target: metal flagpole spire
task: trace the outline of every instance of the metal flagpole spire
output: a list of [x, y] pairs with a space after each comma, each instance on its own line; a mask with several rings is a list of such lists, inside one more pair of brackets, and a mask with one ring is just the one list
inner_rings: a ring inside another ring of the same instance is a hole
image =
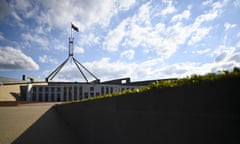
[[72, 22], [71, 24], [71, 33], [69, 39], [69, 53], [68, 57], [64, 60], [64, 62], [57, 67], [47, 78], [46, 76], [46, 81], [52, 80], [63, 67], [67, 62], [70, 59], [72, 59], [77, 67], [80, 73], [88, 84], [88, 80], [85, 74], [84, 75], [84, 71], [88, 73], [90, 75], [96, 79], [93, 81], [99, 83], [100, 81], [100, 79], [99, 79], [84, 66], [76, 59], [74, 58], [73, 53], [73, 46], [74, 42], [73, 31], [74, 30], [77, 32], [79, 32], [78, 26], [77, 28]]

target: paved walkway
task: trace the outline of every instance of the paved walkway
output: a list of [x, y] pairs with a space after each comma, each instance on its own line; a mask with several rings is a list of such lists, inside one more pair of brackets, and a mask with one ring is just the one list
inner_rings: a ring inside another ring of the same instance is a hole
[[51, 107], [57, 103], [23, 103], [16, 106], [11, 106], [7, 107], [7, 106], [0, 107], [0, 144], [8, 144], [15, 140], [18, 136], [19, 136], [30, 126], [37, 120]]

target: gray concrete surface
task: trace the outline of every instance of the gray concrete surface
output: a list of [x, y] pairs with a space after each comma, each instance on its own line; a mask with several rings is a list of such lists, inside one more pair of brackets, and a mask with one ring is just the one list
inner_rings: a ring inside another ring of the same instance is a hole
[[0, 144], [8, 144], [12, 142], [13, 141], [25, 131], [26, 131], [28, 127], [29, 127], [36, 121], [51, 107], [56, 103], [28, 103], [25, 104], [20, 104], [17, 106], [4, 106], [0, 107]]

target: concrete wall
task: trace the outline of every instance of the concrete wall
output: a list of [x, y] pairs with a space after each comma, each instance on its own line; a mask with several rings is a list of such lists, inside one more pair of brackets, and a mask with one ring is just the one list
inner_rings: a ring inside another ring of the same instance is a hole
[[[63, 121], [64, 125], [71, 129], [72, 136], [75, 138], [73, 143], [90, 144], [100, 143], [109, 144], [118, 144], [161, 143], [165, 144], [180, 143], [188, 144], [217, 143], [240, 143], [240, 138], [238, 134], [240, 133], [240, 111], [239, 86], [240, 78], [236, 79], [230, 79], [184, 86], [172, 88], [156, 89], [147, 92], [103, 99], [79, 103], [60, 105], [53, 107], [59, 118]], [[45, 133], [46, 138], [51, 139], [51, 133], [45, 131], [43, 126], [40, 131]], [[30, 137], [24, 137], [24, 133], [16, 142], [21, 143], [21, 139], [27, 140]], [[34, 135], [34, 129], [30, 138], [38, 137], [38, 135]], [[74, 140], [67, 135], [64, 137], [70, 140]], [[48, 143], [47, 139], [44, 143]]]

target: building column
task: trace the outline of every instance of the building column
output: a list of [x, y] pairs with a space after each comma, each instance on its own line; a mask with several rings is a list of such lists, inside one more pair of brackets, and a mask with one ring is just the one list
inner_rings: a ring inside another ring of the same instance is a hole
[[51, 102], [51, 87], [48, 87], [48, 102]]
[[45, 87], [42, 87], [42, 100], [44, 103], [45, 99]]
[[64, 87], [61, 87], [60, 90], [60, 96], [61, 94], [60, 98], [61, 97], [60, 101], [64, 101], [64, 95], [63, 97], [64, 93]]
[[36, 97], [35, 101], [39, 101], [39, 87], [36, 87]]
[[26, 99], [28, 101], [32, 101], [32, 85], [30, 84], [27, 85]]
[[66, 101], [69, 101], [69, 87], [66, 87]]
[[72, 100], [74, 100], [74, 86], [72, 86], [71, 93]]

